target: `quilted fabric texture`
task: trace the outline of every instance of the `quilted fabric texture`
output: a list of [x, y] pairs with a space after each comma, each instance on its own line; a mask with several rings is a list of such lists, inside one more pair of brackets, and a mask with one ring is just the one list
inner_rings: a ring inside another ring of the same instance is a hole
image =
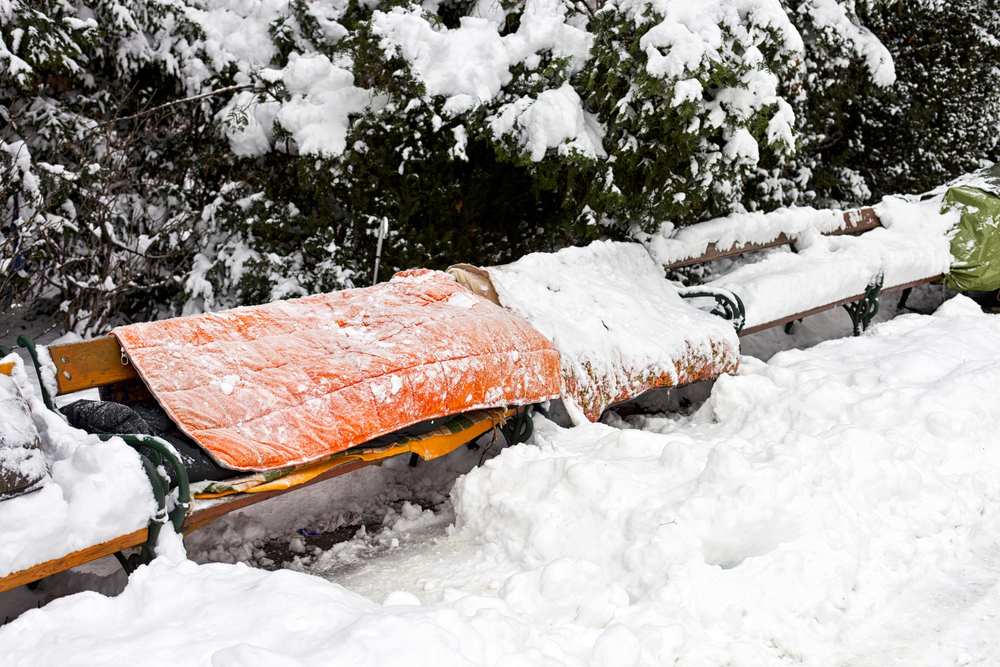
[[550, 342], [520, 318], [470, 292], [443, 273], [415, 269], [395, 275], [391, 281], [369, 288], [355, 289], [215, 313], [119, 327], [113, 332], [153, 394], [184, 432], [197, 441], [222, 465], [235, 470], [263, 471], [311, 462], [412, 424], [437, 417], [486, 408], [529, 404], [557, 397], [560, 390], [559, 355]]

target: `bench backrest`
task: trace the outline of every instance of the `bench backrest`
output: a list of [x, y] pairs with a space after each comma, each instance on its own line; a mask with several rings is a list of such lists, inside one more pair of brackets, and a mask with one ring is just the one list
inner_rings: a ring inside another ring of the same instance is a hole
[[[792, 244], [796, 240], [782, 233], [775, 238], [768, 242], [756, 243], [735, 244], [726, 248], [719, 248], [713, 243], [708, 244], [706, 251], [701, 255], [665, 265], [665, 269], [673, 269], [758, 250]], [[847, 211], [843, 213], [845, 224], [843, 228], [824, 234], [829, 236], [850, 233], [864, 232], [881, 226], [881, 221], [871, 207]]]
[[[52, 359], [56, 373], [56, 395], [51, 397], [43, 385], [42, 395], [47, 405], [51, 408], [53, 397], [72, 393], [87, 389], [105, 386], [124, 381], [138, 379], [139, 375], [123, 353], [121, 346], [113, 336], [105, 336], [94, 339], [50, 346], [47, 349]], [[32, 356], [36, 356], [34, 343], [27, 336], [21, 336], [17, 341], [28, 349]], [[13, 372], [14, 364], [9, 362], [0, 366], [0, 373], [10, 376]], [[39, 369], [39, 378], [41, 383], [41, 373]]]
[[57, 396], [127, 380], [136, 379], [139, 375], [130, 363], [122, 364], [123, 355], [121, 346], [112, 335], [89, 340], [50, 346], [48, 350], [56, 369], [58, 391]]

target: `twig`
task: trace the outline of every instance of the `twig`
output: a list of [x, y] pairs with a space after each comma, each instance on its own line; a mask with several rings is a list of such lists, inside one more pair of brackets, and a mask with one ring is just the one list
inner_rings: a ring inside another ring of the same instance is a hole
[[176, 100], [148, 109], [144, 110], [132, 115], [123, 117], [116, 117], [99, 124], [98, 127], [102, 127], [118, 121], [125, 121], [134, 119], [145, 116], [166, 108], [224, 93], [250, 89], [254, 88], [253, 84], [242, 84], [211, 91], [187, 98]]

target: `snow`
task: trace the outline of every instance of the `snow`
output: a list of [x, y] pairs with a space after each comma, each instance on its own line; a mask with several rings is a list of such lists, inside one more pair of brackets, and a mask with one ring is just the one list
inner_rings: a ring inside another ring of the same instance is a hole
[[46, 409], [28, 379], [20, 358], [14, 355], [4, 360], [15, 360], [14, 380], [28, 405], [41, 440], [45, 462], [52, 477], [39, 491], [0, 502], [0, 577], [145, 528], [156, 511], [156, 503], [137, 453], [118, 438], [104, 442], [66, 424], [60, 416]]
[[4, 414], [4, 419], [0, 421], [0, 471], [2, 475], [0, 493], [2, 497], [27, 492], [38, 487], [49, 474], [39, 447], [39, 438], [29, 411], [14, 380], [4, 375], [0, 375], [0, 414]]
[[604, 133], [595, 117], [584, 110], [579, 95], [568, 83], [558, 88], [538, 93], [537, 100], [525, 95], [512, 104], [504, 105], [490, 124], [491, 131], [498, 136], [514, 132], [515, 127], [519, 143], [524, 146], [533, 161], [541, 161], [549, 148], [556, 148], [561, 155], [577, 152], [587, 156], [607, 156], [600, 142]]
[[[703, 407], [690, 416], [649, 415], [563, 428], [538, 416], [533, 441], [510, 448], [458, 479], [451, 496], [454, 515], [406, 502], [383, 522], [384, 565], [370, 558], [353, 571], [331, 568], [330, 576], [368, 594], [291, 569], [269, 572], [237, 564], [191, 562], [166, 535], [163, 557], [138, 571], [116, 598], [88, 592], [57, 599], [0, 627], [8, 665], [132, 664], [140, 653], [154, 664], [229, 665], [243, 664], [696, 665], [841, 664], [964, 663], [995, 653], [994, 592], [1000, 492], [1000, 418], [993, 391], [1000, 379], [1000, 320], [959, 295], [931, 315], [902, 315], [861, 335], [777, 354], [766, 362], [744, 356], [737, 375], [720, 377]], [[254, 519], [232, 515], [214, 524], [232, 531], [233, 547], [265, 534], [260, 523], [301, 525], [293, 493]], [[402, 481], [410, 472], [387, 463], [388, 471], [344, 478], [341, 500], [314, 486], [308, 502], [363, 500], [365, 488], [387, 472]], [[454, 520], [454, 527], [438, 533], [416, 557], [406, 537]], [[218, 538], [192, 535], [189, 550]], [[344, 553], [361, 538], [335, 546]]]
[[354, 77], [350, 70], [332, 63], [325, 55], [317, 54], [302, 56], [291, 54], [288, 65], [282, 72], [282, 79], [292, 98], [277, 111], [276, 118], [283, 128], [289, 131], [303, 153], [340, 155], [345, 148], [350, 115], [362, 112], [371, 101], [371, 93], [353, 85]]
[[632, 231], [633, 237], [644, 244], [654, 259], [661, 264], [666, 265], [701, 256], [711, 244], [720, 249], [739, 248], [748, 244], [758, 244], [772, 242], [781, 234], [791, 237], [812, 230], [822, 233], [830, 233], [844, 228], [845, 224], [842, 211], [826, 209], [821, 211], [811, 207], [793, 207], [780, 209], [766, 214], [761, 212], [739, 213], [676, 229], [671, 223], [666, 223], [654, 234], [646, 234], [636, 227]]
[[609, 404], [635, 396], [652, 386], [668, 386], [701, 378], [685, 377], [681, 370], [695, 358], [719, 375], [735, 366], [738, 341], [730, 323], [698, 310], [680, 298], [672, 285], [664, 279], [663, 273], [640, 244], [597, 241], [584, 248], [567, 248], [551, 254], [532, 253], [511, 264], [487, 269], [502, 305], [523, 317], [559, 349], [563, 384], [563, 400], [576, 423], [585, 417], [595, 421]]
[[887, 49], [870, 30], [860, 24], [849, 15], [849, 7], [853, 8], [854, 2], [846, 3], [835, 0], [808, 0], [799, 10], [812, 18], [817, 28], [834, 35], [836, 40], [849, 44], [854, 52], [861, 58], [872, 77], [873, 82], [878, 86], [885, 87], [894, 83], [896, 79], [895, 67], [891, 55]]
[[734, 292], [741, 298], [746, 309], [746, 329], [861, 294], [881, 273], [885, 289], [946, 273], [951, 264], [949, 232], [958, 221], [958, 213], [940, 213], [940, 198], [914, 202], [898, 197], [887, 197], [873, 208], [884, 225], [859, 236], [822, 236], [816, 227], [799, 229], [794, 253], [787, 248], [769, 254], [759, 262], [745, 265], [705, 284]]

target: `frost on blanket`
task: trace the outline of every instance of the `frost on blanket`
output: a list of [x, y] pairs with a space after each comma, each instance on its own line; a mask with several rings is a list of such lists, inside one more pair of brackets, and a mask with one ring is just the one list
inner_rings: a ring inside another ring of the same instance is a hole
[[553, 342], [560, 352], [563, 398], [574, 421], [597, 420], [605, 407], [634, 397], [651, 388], [678, 386], [736, 370], [738, 362], [738, 338], [729, 322], [689, 306], [664, 277], [664, 273], [640, 244], [604, 241], [582, 248], [567, 248], [553, 254], [532, 253], [512, 264], [487, 269], [502, 304], [523, 317]]
[[487, 408], [529, 404], [553, 398], [559, 394], [558, 353], [550, 343], [521, 319], [464, 289], [444, 273], [413, 269], [396, 275], [391, 281], [376, 286], [196, 316], [125, 326], [113, 331], [155, 397], [181, 428], [224, 466], [239, 470], [263, 471], [312, 462], [412, 424], [434, 418]]

